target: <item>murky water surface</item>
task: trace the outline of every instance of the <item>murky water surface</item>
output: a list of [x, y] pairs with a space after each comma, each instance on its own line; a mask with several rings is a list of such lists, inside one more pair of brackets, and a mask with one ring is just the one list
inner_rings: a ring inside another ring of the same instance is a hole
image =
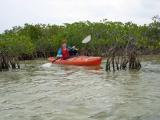
[[114, 72], [107, 73], [104, 69], [105, 64], [103, 62], [100, 69], [94, 67], [90, 68], [84, 67], [67, 66], [53, 65], [50, 67], [45, 67], [41, 65], [48, 61], [39, 60], [26, 62], [27, 65], [23, 64], [21, 70], [17, 71], [3, 72], [0, 73], [0, 120], [160, 120], [160, 57], [146, 57], [142, 63], [143, 68], [139, 71], [121, 71], [113, 73]]

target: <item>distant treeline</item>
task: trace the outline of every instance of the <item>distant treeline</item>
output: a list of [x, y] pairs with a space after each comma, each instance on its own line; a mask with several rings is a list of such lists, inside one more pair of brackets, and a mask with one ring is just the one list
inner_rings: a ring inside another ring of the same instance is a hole
[[[125, 47], [128, 43], [132, 41], [138, 49], [142, 49], [145, 54], [145, 50], [150, 51], [155, 50], [155, 51], [160, 49], [160, 17], [156, 16], [152, 18], [152, 23], [148, 24], [140, 25], [130, 22], [125, 23], [108, 21], [109, 20], [105, 19], [100, 22], [92, 22], [88, 21], [82, 22], [76, 22], [71, 24], [67, 23], [63, 25], [52, 25], [38, 24], [34, 25], [30, 24], [26, 24], [23, 26], [18, 26], [14, 27], [10, 30], [6, 30], [4, 33], [0, 34], [0, 59], [2, 62], [2, 57], [9, 57], [6, 59], [17, 58], [22, 60], [25, 59], [31, 59], [39, 57], [48, 57], [50, 52], [54, 50], [54, 55], [55, 54], [63, 39], [67, 39], [69, 45], [75, 45], [79, 48], [81, 52], [86, 52], [90, 55], [98, 55], [105, 56], [109, 48], [116, 47]], [[92, 41], [85, 47], [81, 42], [88, 34], [92, 34]]]

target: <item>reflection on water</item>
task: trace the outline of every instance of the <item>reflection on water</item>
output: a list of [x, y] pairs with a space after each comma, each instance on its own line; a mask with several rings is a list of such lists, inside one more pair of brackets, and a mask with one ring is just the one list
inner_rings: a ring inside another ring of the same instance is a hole
[[130, 71], [108, 72], [108, 73], [104, 71], [105, 64], [102, 64], [101, 67], [79, 67], [73, 66], [53, 65], [46, 67], [41, 65], [47, 61], [29, 61], [26, 65], [22, 65], [22, 70], [16, 71], [4, 72], [0, 73], [0, 120], [159, 120], [160, 118], [160, 63], [157, 58], [150, 60], [148, 57], [143, 63], [143, 68], [139, 71]]

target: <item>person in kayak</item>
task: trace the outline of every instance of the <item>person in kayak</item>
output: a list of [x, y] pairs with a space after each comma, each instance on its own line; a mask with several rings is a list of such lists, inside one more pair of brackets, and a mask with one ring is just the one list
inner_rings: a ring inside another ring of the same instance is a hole
[[50, 54], [50, 57], [54, 57], [54, 51], [52, 47], [50, 50], [49, 56]]
[[57, 57], [63, 59], [63, 60], [67, 59], [71, 56], [74, 56], [78, 54], [78, 51], [77, 53], [78, 49], [77, 50], [75, 46], [71, 47], [69, 47], [67, 46], [67, 42], [68, 41], [64, 40], [63, 39], [61, 48], [58, 49]]
[[74, 56], [78, 55], [78, 48], [77, 50], [76, 46], [72, 46], [74, 47], [68, 47], [69, 49], [69, 54], [70, 56]]

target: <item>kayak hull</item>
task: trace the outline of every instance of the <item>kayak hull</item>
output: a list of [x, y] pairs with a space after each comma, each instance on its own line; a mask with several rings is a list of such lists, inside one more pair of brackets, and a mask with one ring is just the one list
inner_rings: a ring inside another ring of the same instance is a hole
[[71, 65], [84, 66], [93, 66], [100, 65], [102, 60], [102, 58], [100, 57], [96, 57], [82, 56], [77, 56], [75, 57], [69, 58], [65, 60], [59, 59], [55, 61], [53, 60], [55, 60], [55, 58], [54, 57], [50, 57], [47, 59], [51, 62], [53, 62], [54, 61], [54, 65], [55, 64]]

